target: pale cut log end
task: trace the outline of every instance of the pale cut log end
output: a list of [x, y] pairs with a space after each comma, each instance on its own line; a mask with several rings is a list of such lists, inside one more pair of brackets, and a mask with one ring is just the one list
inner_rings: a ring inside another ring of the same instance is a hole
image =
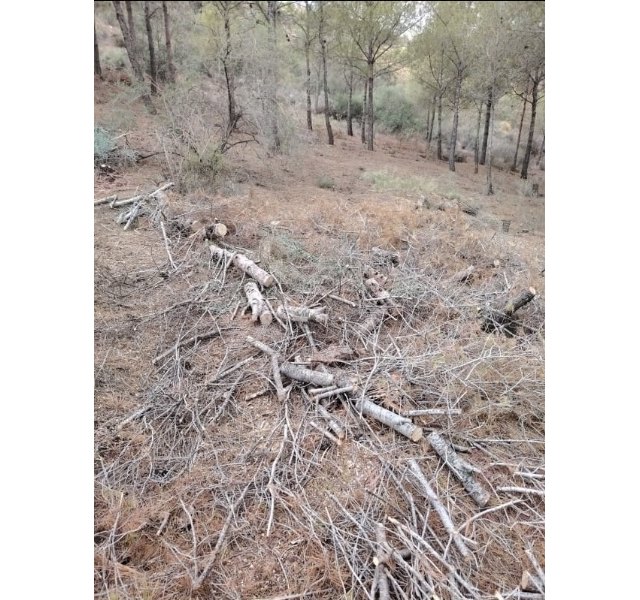
[[533, 575], [525, 570], [522, 575], [520, 586], [523, 591], [528, 592], [540, 592], [543, 590], [543, 586], [539, 578]]
[[411, 441], [416, 442], [420, 441], [423, 437], [423, 429], [420, 427], [416, 427], [412, 432], [410, 436]]
[[264, 287], [271, 287], [275, 282], [275, 280], [273, 276], [269, 274], [265, 277], [264, 278], [261, 282]]
[[261, 326], [262, 325], [268, 325], [272, 323], [273, 318], [271, 312], [267, 311], [266, 311], [261, 314], [259, 318]]
[[326, 314], [322, 314], [320, 315], [316, 315], [315, 320], [326, 327], [328, 324], [328, 315]]
[[537, 293], [535, 289], [536, 288], [530, 287], [529, 290], [529, 292], [535, 296], [536, 294], [537, 296]]

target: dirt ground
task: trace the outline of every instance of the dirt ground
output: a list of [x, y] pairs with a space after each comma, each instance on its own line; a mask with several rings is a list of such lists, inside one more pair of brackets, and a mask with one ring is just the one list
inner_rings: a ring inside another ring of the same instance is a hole
[[[495, 196], [484, 196], [485, 169], [474, 175], [472, 163], [457, 163], [455, 173], [425, 153], [424, 143], [377, 134], [375, 152], [369, 152], [337, 122], [335, 147], [326, 146], [319, 118], [313, 135], [305, 135], [293, 155], [271, 157], [254, 145], [236, 147], [227, 157], [224, 176], [217, 187], [182, 193], [174, 187], [127, 231], [115, 220], [122, 208], [95, 207], [95, 590], [96, 598], [373, 598], [374, 579], [387, 581], [391, 598], [517, 598], [523, 571], [536, 572], [531, 556], [544, 566], [544, 196], [525, 196], [519, 175], [494, 169]], [[201, 228], [216, 221], [228, 225], [229, 233], [218, 245], [246, 255], [275, 277], [276, 285], [262, 290], [274, 311], [279, 306], [325, 306], [329, 322], [304, 324], [274, 318], [268, 326], [254, 323], [246, 312], [243, 286], [250, 278], [230, 263], [212, 257]], [[356, 390], [317, 401], [309, 385], [282, 376], [285, 398], [278, 398], [270, 357], [247, 342], [247, 335], [265, 343], [283, 360], [349, 377]], [[155, 190], [168, 180], [161, 161], [156, 156], [111, 174], [95, 173], [95, 199], [117, 194], [120, 199]], [[441, 434], [473, 468], [472, 475], [491, 494], [487, 506], [478, 507], [426, 439], [433, 430]], [[360, 412], [354, 404], [361, 395], [396, 414], [438, 408], [443, 414], [410, 417], [424, 434], [416, 443]], [[532, 286], [536, 298], [518, 311], [515, 336], [481, 329], [483, 316]], [[409, 466], [415, 458], [471, 553], [466, 561]], [[364, 332], [360, 325], [381, 307], [365, 290], [363, 273], [373, 270], [395, 305], [373, 329]], [[136, 129], [127, 135], [130, 146], [149, 148], [153, 141], [153, 121], [139, 110]], [[343, 425], [344, 439], [332, 438], [320, 404]], [[338, 347], [349, 347], [348, 356], [325, 362], [317, 353]], [[469, 280], [458, 282], [452, 275], [472, 265], [476, 268]], [[544, 173], [533, 167], [531, 178], [544, 194]], [[110, 96], [106, 84], [95, 91], [97, 101]], [[178, 345], [202, 333], [209, 339]], [[384, 530], [387, 542], [381, 544], [376, 528]], [[96, 116], [108, 106], [98, 102]]]

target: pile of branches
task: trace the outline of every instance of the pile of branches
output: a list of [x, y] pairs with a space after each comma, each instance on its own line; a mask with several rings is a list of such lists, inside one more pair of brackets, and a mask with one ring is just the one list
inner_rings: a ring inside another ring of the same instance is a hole
[[[534, 310], [518, 321], [514, 314], [537, 297], [532, 287], [519, 293], [495, 289], [499, 278], [481, 276], [501, 269], [494, 259], [450, 273], [427, 268], [420, 262], [424, 248], [410, 246], [404, 253], [375, 248], [364, 253], [345, 243], [335, 249], [340, 265], [321, 255], [291, 266], [314, 282], [304, 293], [287, 286], [286, 269], [274, 274], [251, 250], [208, 241], [205, 247], [184, 246], [180, 257], [162, 229], [174, 283], [206, 261], [209, 276], [177, 301], [146, 316], [136, 327], [164, 324], [156, 348], [151, 354], [140, 407], [116, 423], [98, 442], [97, 486], [115, 520], [97, 534], [96, 554], [102, 559], [95, 586], [99, 589], [127, 588], [128, 566], [137, 560], [136, 570], [147, 569], [153, 561], [169, 564], [158, 581], [180, 593], [223, 594], [238, 573], [226, 572], [221, 555], [248, 536], [258, 548], [259, 538], [292, 535], [321, 566], [314, 581], [290, 582], [286, 591], [325, 599], [348, 594], [353, 598], [544, 598], [544, 572], [538, 561], [544, 526], [544, 446], [539, 313]], [[139, 498], [155, 497], [180, 485], [179, 500], [168, 498], [166, 511], [146, 515], [136, 527], [155, 552], [137, 558], [123, 540], [123, 500], [112, 500], [115, 489]], [[344, 448], [356, 463], [353, 487], [346, 489], [331, 484], [335, 474], [344, 470]], [[257, 402], [268, 409], [267, 430], [262, 429]], [[511, 421], [516, 425], [503, 435], [500, 423]], [[216, 349], [219, 362], [213, 369], [209, 353]]]

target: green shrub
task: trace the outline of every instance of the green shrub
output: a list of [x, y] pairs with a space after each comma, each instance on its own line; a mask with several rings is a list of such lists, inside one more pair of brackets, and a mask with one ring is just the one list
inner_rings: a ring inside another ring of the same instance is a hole
[[333, 179], [327, 176], [323, 175], [318, 178], [317, 184], [318, 186], [319, 187], [323, 189], [329, 189], [334, 190], [335, 188], [335, 183]]
[[127, 166], [135, 163], [137, 158], [136, 152], [128, 148], [119, 146], [117, 142], [109, 131], [101, 127], [96, 127], [94, 130], [94, 165], [106, 163], [112, 166]]
[[380, 87], [377, 92], [374, 86], [374, 117], [377, 124], [390, 133], [412, 133], [421, 131], [422, 127], [420, 123], [421, 119], [416, 108], [409, 98], [406, 89], [402, 86], [397, 85], [391, 86]]

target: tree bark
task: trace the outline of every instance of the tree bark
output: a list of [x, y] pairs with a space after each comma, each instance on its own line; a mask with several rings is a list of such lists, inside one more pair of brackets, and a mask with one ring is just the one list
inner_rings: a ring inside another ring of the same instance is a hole
[[170, 18], [169, 18], [167, 2], [163, 0], [162, 4], [164, 21], [165, 37], [166, 56], [168, 79], [170, 83], [175, 83], [176, 77], [176, 73], [173, 58], [170, 28]]
[[486, 506], [490, 498], [490, 493], [480, 484], [475, 479], [473, 471], [464, 461], [460, 459], [453, 448], [436, 432], [432, 432], [427, 438], [431, 446], [434, 450], [451, 470], [456, 478], [460, 481], [463, 486], [477, 504], [482, 508]]
[[457, 135], [459, 112], [460, 99], [462, 83], [462, 73], [461, 68], [459, 65], [456, 80], [456, 84], [454, 100], [454, 111], [452, 128], [449, 145], [449, 162], [448, 160], [449, 170], [455, 172], [455, 164], [457, 139]]
[[524, 119], [526, 111], [526, 107], [528, 102], [528, 87], [526, 88], [524, 98], [522, 111], [517, 140], [514, 156], [513, 162], [511, 167], [511, 171], [514, 172], [517, 170], [517, 160], [521, 138], [521, 134], [522, 132]]
[[368, 114], [368, 121], [367, 125], [368, 131], [367, 148], [370, 152], [374, 150], [374, 115], [373, 96], [374, 74], [374, 63], [370, 59], [368, 62], [368, 102], [367, 106]]
[[528, 139], [522, 166], [520, 177], [527, 180], [529, 163], [532, 149], [534, 135], [538, 92], [538, 86], [540, 82], [538, 71], [537, 70], [533, 80], [531, 106], [531, 119], [529, 129]]
[[99, 48], [97, 37], [96, 29], [94, 24], [94, 75], [96, 75], [101, 79], [103, 79], [101, 65], [100, 61]]
[[442, 94], [440, 94], [438, 98], [437, 112], [438, 114], [438, 121], [437, 144], [437, 159], [442, 161]]
[[272, 315], [267, 306], [264, 298], [254, 281], [250, 281], [245, 284], [244, 289], [247, 300], [252, 312], [251, 321], [255, 323], [259, 320], [261, 325], [269, 325], [272, 321]]
[[361, 142], [364, 144], [366, 141], [366, 127], [367, 105], [368, 78], [365, 78], [364, 83], [364, 89], [362, 109], [361, 120]]
[[479, 169], [479, 141], [480, 131], [482, 112], [483, 102], [481, 102], [478, 111], [478, 117], [477, 121], [475, 141], [474, 152], [474, 174], [477, 174]]
[[326, 326], [328, 323], [328, 315], [324, 312], [326, 307], [315, 308], [301, 307], [279, 306], [276, 312], [278, 317], [292, 321], [305, 323], [311, 321], [320, 323]]
[[[142, 64], [139, 56], [132, 11], [131, 2], [127, 0], [126, 5], [127, 15], [129, 23], [125, 20], [120, 1], [113, 0], [113, 4], [123, 37], [127, 54], [133, 70], [136, 80], [143, 86], [145, 85], [144, 72]], [[141, 97], [148, 111], [153, 115], [157, 112], [153, 106], [149, 93], [144, 90]]]
[[[494, 193], [492, 178], [492, 151], [494, 132], [494, 113], [493, 92], [493, 82], [492, 84], [489, 97], [491, 101], [490, 106], [488, 104], [488, 108], [490, 127], [489, 126], [490, 134], [490, 138], [488, 146], [488, 153], [489, 159], [487, 173], [487, 180], [486, 195], [493, 195]], [[483, 155], [486, 155], [486, 149], [483, 141]], [[484, 164], [484, 159], [487, 156], [483, 156], [479, 164]], [[485, 139], [487, 135], [487, 127], [485, 121]]]
[[483, 315], [483, 321], [481, 327], [483, 331], [490, 332], [495, 330], [500, 331], [504, 330], [509, 331], [513, 323], [513, 316], [515, 312], [533, 300], [536, 295], [536, 291], [533, 287], [528, 289], [521, 291], [519, 295], [514, 299], [507, 302], [504, 307], [500, 310], [493, 308], [486, 310]]
[[334, 138], [330, 120], [330, 116], [329, 97], [327, 79], [326, 48], [326, 39], [324, 39], [324, 12], [323, 5], [321, 2], [319, 12], [320, 16], [319, 31], [319, 38], [321, 49], [323, 72], [324, 107], [324, 111], [325, 123], [327, 131], [328, 141], [328, 145], [334, 145]]
[[355, 403], [357, 409], [362, 413], [384, 424], [413, 441], [417, 442], [421, 440], [423, 436], [423, 429], [413, 424], [410, 419], [401, 416], [382, 407], [365, 397], [366, 398], [358, 398]]
[[[311, 79], [310, 56], [310, 48], [311, 44], [310, 40], [306, 40], [305, 43], [306, 76], [306, 100], [307, 122], [307, 129], [311, 132], [313, 129], [312, 117], [311, 98]], [[308, 6], [306, 10], [309, 10]]]
[[276, 34], [278, 5], [276, 0], [269, 0], [267, 3], [267, 9], [266, 13], [268, 24], [268, 43], [270, 51], [270, 55], [268, 79], [268, 108], [271, 133], [272, 138], [270, 142], [271, 151], [279, 152], [281, 148], [281, 142], [279, 132], [277, 108], [278, 71], [277, 58], [277, 38]]
[[493, 92], [493, 86], [491, 86], [488, 91], [487, 100], [487, 104], [484, 129], [482, 149], [480, 159], [480, 165], [484, 165], [486, 160], [487, 146], [489, 133], [489, 129], [492, 116]]
[[540, 166], [540, 163], [544, 155], [545, 147], [545, 134], [543, 129], [543, 137], [541, 147], [536, 163], [537, 166]]
[[157, 65], [155, 55], [155, 50], [153, 38], [153, 32], [152, 28], [150, 7], [148, 1], [144, 1], [144, 10], [145, 24], [147, 36], [149, 53], [149, 73], [151, 81], [150, 86], [152, 96], [158, 94], [157, 75]]
[[353, 120], [352, 109], [353, 87], [353, 70], [350, 66], [349, 77], [347, 82], [348, 86], [348, 91], [347, 114], [346, 118], [347, 120], [347, 135], [353, 137]]
[[252, 261], [242, 254], [237, 253], [233, 253], [228, 250], [221, 248], [212, 243], [209, 247], [212, 254], [220, 258], [224, 258], [231, 261], [237, 267], [255, 279], [265, 287], [270, 287], [275, 281], [274, 277], [259, 267]]
[[434, 93], [432, 104], [430, 121], [429, 130], [428, 142], [429, 148], [433, 138], [433, 133], [436, 113], [437, 99], [436, 95]]
[[229, 12], [229, 7], [224, 4], [223, 13], [225, 36], [225, 53], [223, 59], [223, 69], [225, 77], [225, 81], [227, 90], [228, 108], [228, 117], [227, 136], [231, 134], [236, 128], [237, 123], [239, 116], [237, 112], [235, 96], [235, 82], [233, 69], [230, 63], [230, 59], [232, 51], [231, 30]]

